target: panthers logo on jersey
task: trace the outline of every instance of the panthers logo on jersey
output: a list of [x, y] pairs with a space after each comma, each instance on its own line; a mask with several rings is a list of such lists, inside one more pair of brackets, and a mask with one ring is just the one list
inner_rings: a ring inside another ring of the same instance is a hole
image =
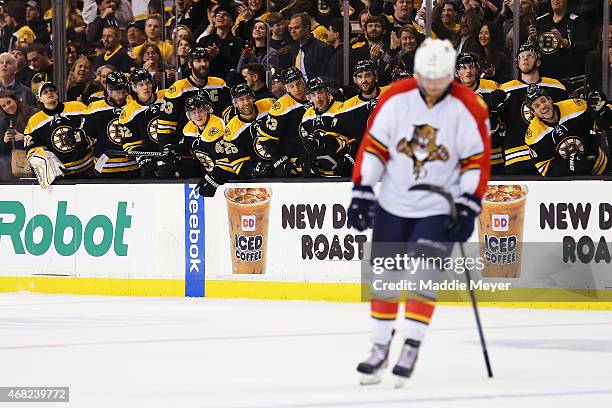
[[109, 122], [107, 126], [107, 133], [108, 137], [113, 143], [117, 145], [121, 145], [122, 143], [121, 137], [121, 133], [119, 130], [120, 127], [118, 122], [118, 118], [115, 118]]
[[70, 126], [59, 126], [52, 131], [51, 140], [54, 148], [58, 151], [63, 153], [67, 153], [73, 151], [75, 147], [67, 143], [66, 137], [68, 132], [72, 130]]
[[397, 151], [405, 154], [414, 161], [413, 172], [415, 179], [424, 178], [427, 174], [425, 163], [433, 161], [447, 161], [449, 158], [449, 153], [446, 146], [436, 144], [437, 133], [437, 129], [430, 125], [415, 125], [411, 140], [406, 140], [406, 138], [402, 138], [397, 145]]
[[147, 127], [147, 133], [149, 137], [154, 143], [158, 143], [157, 131], [158, 127], [158, 119], [154, 117], [149, 123]]

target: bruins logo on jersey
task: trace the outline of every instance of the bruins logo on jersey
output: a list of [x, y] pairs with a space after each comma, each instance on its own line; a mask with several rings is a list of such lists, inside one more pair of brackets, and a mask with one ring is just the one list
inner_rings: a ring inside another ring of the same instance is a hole
[[53, 130], [51, 137], [52, 143], [55, 149], [60, 152], [65, 153], [70, 152], [74, 150], [74, 146], [67, 142], [67, 135], [72, 129], [68, 126], [59, 126]]
[[158, 127], [158, 119], [154, 117], [149, 123], [147, 127], [147, 133], [149, 137], [154, 143], [158, 143], [157, 131]]
[[223, 154], [227, 155], [232, 154], [237, 154], [238, 152], [238, 148], [232, 143], [223, 140], [219, 140], [215, 145], [215, 152], [219, 154]]
[[413, 172], [415, 179], [424, 178], [427, 174], [425, 167], [426, 162], [439, 161], [447, 161], [449, 157], [448, 149], [443, 145], [436, 144], [437, 134], [437, 129], [427, 124], [414, 126], [414, 129], [411, 140], [406, 140], [406, 138], [402, 138], [397, 145], [397, 151], [405, 154], [414, 161]]
[[218, 133], [219, 135], [220, 130], [219, 128], [213, 126], [209, 129], [208, 134], [211, 138], [214, 138]]
[[261, 143], [258, 138], [255, 138], [253, 142], [253, 147], [256, 154], [261, 158], [265, 160], [269, 160], [273, 157], [271, 155], [265, 148]]
[[568, 159], [572, 155], [581, 156], [585, 153], [585, 148], [583, 143], [581, 139], [576, 137], [571, 136], [563, 139], [557, 146], [557, 151], [560, 156], [564, 159]]
[[109, 139], [115, 144], [120, 145], [122, 144], [120, 127], [118, 122], [118, 118], [115, 118], [109, 122], [107, 126], [107, 134]]
[[214, 162], [210, 157], [210, 156], [205, 153], [201, 151], [195, 151], [195, 155], [197, 159], [201, 162], [206, 171], [209, 173], [213, 171], [215, 166]]

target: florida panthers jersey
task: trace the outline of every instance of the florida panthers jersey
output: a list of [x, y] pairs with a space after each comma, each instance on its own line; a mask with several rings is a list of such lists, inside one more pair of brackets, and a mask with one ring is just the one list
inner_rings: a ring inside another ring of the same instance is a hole
[[432, 106], [425, 102], [414, 78], [394, 83], [380, 99], [371, 119], [359, 149], [353, 175], [354, 184], [374, 186], [378, 181], [382, 181], [378, 198], [379, 206], [393, 215], [406, 218], [419, 218], [450, 213], [449, 205], [440, 195], [422, 191], [408, 191], [413, 185], [428, 184], [443, 187], [452, 194], [456, 202], [468, 206], [478, 213], [480, 209], [480, 201], [485, 190], [490, 173], [490, 134], [488, 112], [484, 101], [467, 87], [454, 82], [445, 95]]

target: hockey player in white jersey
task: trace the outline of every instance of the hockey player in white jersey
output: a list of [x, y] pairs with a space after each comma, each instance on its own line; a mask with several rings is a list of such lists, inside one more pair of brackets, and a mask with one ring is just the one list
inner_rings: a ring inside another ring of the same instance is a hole
[[[416, 52], [414, 64], [414, 77], [394, 83], [388, 91], [381, 96], [359, 148], [353, 174], [353, 196], [348, 212], [348, 218], [351, 225], [360, 231], [372, 227], [373, 257], [378, 243], [416, 243], [437, 248], [450, 255], [453, 243], [466, 241], [473, 231], [476, 216], [480, 213], [480, 203], [490, 175], [490, 132], [487, 107], [480, 97], [463, 85], [454, 81], [456, 53], [449, 41], [427, 39]], [[392, 373], [402, 380], [411, 376], [419, 349], [435, 307], [435, 292], [409, 294], [405, 307], [404, 330], [398, 331], [404, 334], [402, 350]], [[359, 364], [357, 370], [364, 375], [362, 384], [379, 383], [381, 370], [387, 366], [388, 355], [398, 310], [398, 303], [372, 293], [371, 307], [373, 348], [370, 357]], [[447, 201], [441, 196], [430, 192], [409, 190], [417, 184], [437, 185], [450, 192], [454, 198], [459, 215], [457, 224], [452, 222]], [[379, 194], [375, 195], [372, 188], [381, 180]]]

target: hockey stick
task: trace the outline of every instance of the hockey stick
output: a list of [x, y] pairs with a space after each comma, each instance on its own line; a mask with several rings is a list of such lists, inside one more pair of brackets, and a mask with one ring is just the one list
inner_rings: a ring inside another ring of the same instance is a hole
[[150, 158], [159, 157], [164, 157], [169, 155], [166, 153], [150, 151], [139, 151], [133, 150], [135, 151], [113, 150], [109, 150], [104, 153], [110, 158], [122, 157], [141, 158], [152, 157]]
[[[489, 379], [493, 377], [490, 361], [478, 309], [475, 295], [471, 285], [472, 281], [469, 268], [465, 268], [466, 279], [468, 284], [468, 289], [477, 325], [482, 350]], [[420, 184], [412, 187], [408, 190], [426, 191], [436, 193], [442, 196], [449, 203], [451, 218], [454, 226], [458, 223], [458, 214], [453, 197], [447, 190], [439, 186], [426, 184]], [[462, 242], [458, 242], [461, 256], [465, 259], [465, 254], [464, 247]]]

